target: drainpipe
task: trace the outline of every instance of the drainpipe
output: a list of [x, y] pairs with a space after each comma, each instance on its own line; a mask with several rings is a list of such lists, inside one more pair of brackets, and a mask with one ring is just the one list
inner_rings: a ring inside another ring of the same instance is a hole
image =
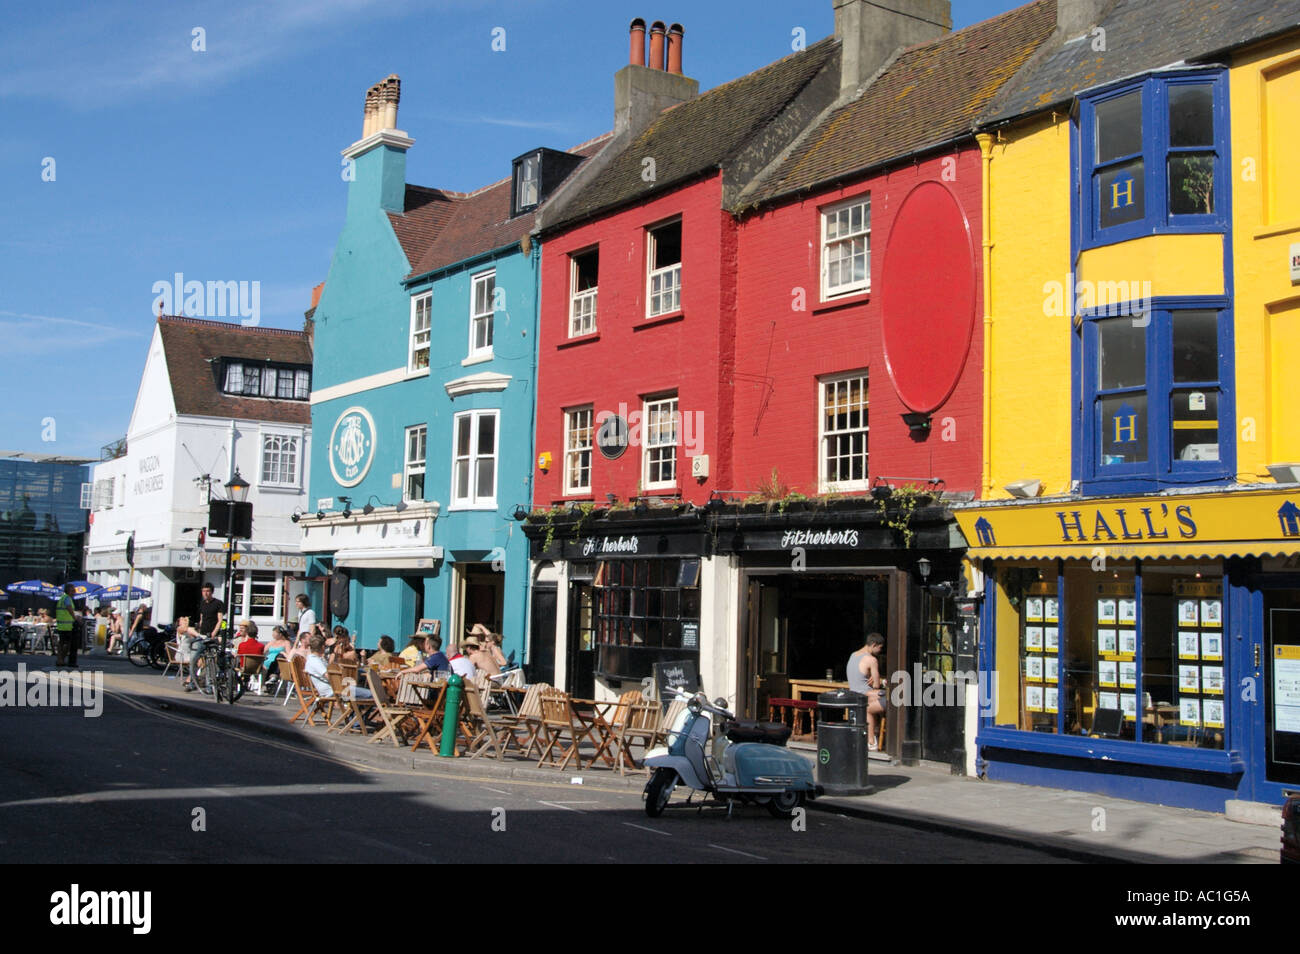
[[[226, 572], [223, 576], [223, 599], [225, 603], [227, 626], [229, 630], [233, 631], [232, 610], [232, 593], [234, 586], [234, 575]], [[235, 471], [236, 420], [231, 419], [229, 427], [228, 454], [228, 472], [227, 483], [233, 479]], [[231, 537], [226, 537], [226, 548], [231, 547], [232, 543]], [[226, 497], [229, 498], [229, 492], [227, 491]]]
[[983, 409], [982, 496], [987, 497], [991, 495], [992, 485], [991, 448], [992, 444], [991, 433], [992, 428], [991, 373], [993, 346], [992, 291], [991, 278], [991, 260], [993, 244], [991, 237], [991, 172], [993, 137], [985, 132], [976, 136], [980, 148], [982, 171], [982, 272], [981, 281], [983, 296]]

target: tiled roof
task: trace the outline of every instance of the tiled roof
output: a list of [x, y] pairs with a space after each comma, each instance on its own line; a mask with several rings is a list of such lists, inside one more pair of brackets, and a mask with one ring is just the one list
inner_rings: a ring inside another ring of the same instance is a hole
[[1118, 0], [1098, 24], [1105, 30], [1105, 51], [1094, 50], [1094, 37], [1059, 38], [1024, 70], [1007, 87], [981, 119], [981, 124], [993, 124], [1070, 101], [1076, 93], [1159, 67], [1211, 58], [1213, 54], [1287, 31], [1300, 25], [1300, 0]]
[[[452, 213], [431, 242], [424, 247], [418, 259], [413, 259], [410, 277], [421, 275], [455, 264], [469, 258], [518, 242], [529, 233], [534, 224], [534, 209], [511, 219], [511, 180], [507, 178], [468, 195], [461, 195], [454, 200]], [[612, 139], [612, 134], [604, 134], [569, 151], [590, 159]]]
[[410, 265], [414, 265], [425, 252], [454, 213], [454, 203], [461, 194], [407, 184], [405, 194], [405, 209], [403, 213], [388, 212], [388, 218]]
[[[717, 87], [689, 101], [666, 109], [658, 118], [576, 194], [553, 225], [562, 226], [595, 213], [641, 199], [725, 165], [776, 117], [839, 52], [838, 40], [827, 38], [750, 74]], [[644, 158], [655, 159], [655, 181], [649, 184], [642, 178]]]
[[208, 359], [236, 358], [308, 366], [312, 365], [312, 350], [309, 338], [303, 331], [258, 327], [180, 316], [161, 316], [157, 319], [177, 413], [186, 415], [259, 420], [310, 425], [310, 402], [233, 396], [220, 391], [221, 361]]
[[784, 159], [741, 195], [739, 205], [752, 206], [784, 194], [805, 190], [970, 134], [981, 111], [1054, 30], [1056, 21], [1055, 0], [1041, 0], [904, 51], [853, 101], [829, 113]]

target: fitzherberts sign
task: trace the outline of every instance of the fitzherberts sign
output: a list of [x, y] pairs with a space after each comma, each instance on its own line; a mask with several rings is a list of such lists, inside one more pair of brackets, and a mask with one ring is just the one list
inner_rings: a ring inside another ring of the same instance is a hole
[[639, 553], [640, 542], [637, 536], [606, 537], [602, 538], [590, 537], [585, 538], [582, 545], [582, 555], [586, 557], [596, 555], [619, 554], [629, 554], [634, 555]]
[[857, 547], [859, 543], [859, 532], [855, 529], [846, 529], [842, 530], [787, 530], [781, 537], [780, 548], [803, 547]]

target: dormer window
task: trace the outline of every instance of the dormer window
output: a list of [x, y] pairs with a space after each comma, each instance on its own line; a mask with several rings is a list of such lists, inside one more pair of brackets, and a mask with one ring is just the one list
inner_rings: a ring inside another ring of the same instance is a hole
[[584, 161], [582, 156], [541, 147], [513, 160], [511, 182], [511, 217], [516, 216], [534, 209]]
[[258, 397], [283, 400], [310, 400], [310, 369], [248, 361], [227, 360], [224, 365], [222, 391], [227, 394], [249, 397]]
[[534, 153], [516, 160], [514, 166], [513, 187], [513, 213], [516, 215], [536, 207], [540, 198], [540, 153]]

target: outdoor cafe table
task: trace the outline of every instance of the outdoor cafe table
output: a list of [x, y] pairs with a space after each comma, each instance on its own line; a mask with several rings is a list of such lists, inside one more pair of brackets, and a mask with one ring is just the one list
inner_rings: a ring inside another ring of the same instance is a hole
[[[418, 750], [422, 743], [427, 743], [430, 749], [436, 755], [439, 751], [430, 735], [436, 722], [438, 727], [437, 731], [440, 736], [442, 723], [445, 716], [445, 709], [447, 681], [421, 680], [410, 680], [405, 683], [406, 687], [417, 693], [426, 708], [432, 713], [422, 726], [412, 745], [412, 750]], [[429, 701], [437, 689], [436, 699]]]
[[[618, 729], [610, 722], [609, 713], [620, 705], [616, 700], [599, 701], [574, 698], [570, 700], [575, 722], [576, 739], [573, 748], [580, 768], [590, 768], [600, 757], [611, 770], [617, 767], [613, 752], [626, 759], [626, 754], [619, 749], [617, 735]], [[588, 738], [597, 749], [584, 766], [577, 751], [582, 738]]]

